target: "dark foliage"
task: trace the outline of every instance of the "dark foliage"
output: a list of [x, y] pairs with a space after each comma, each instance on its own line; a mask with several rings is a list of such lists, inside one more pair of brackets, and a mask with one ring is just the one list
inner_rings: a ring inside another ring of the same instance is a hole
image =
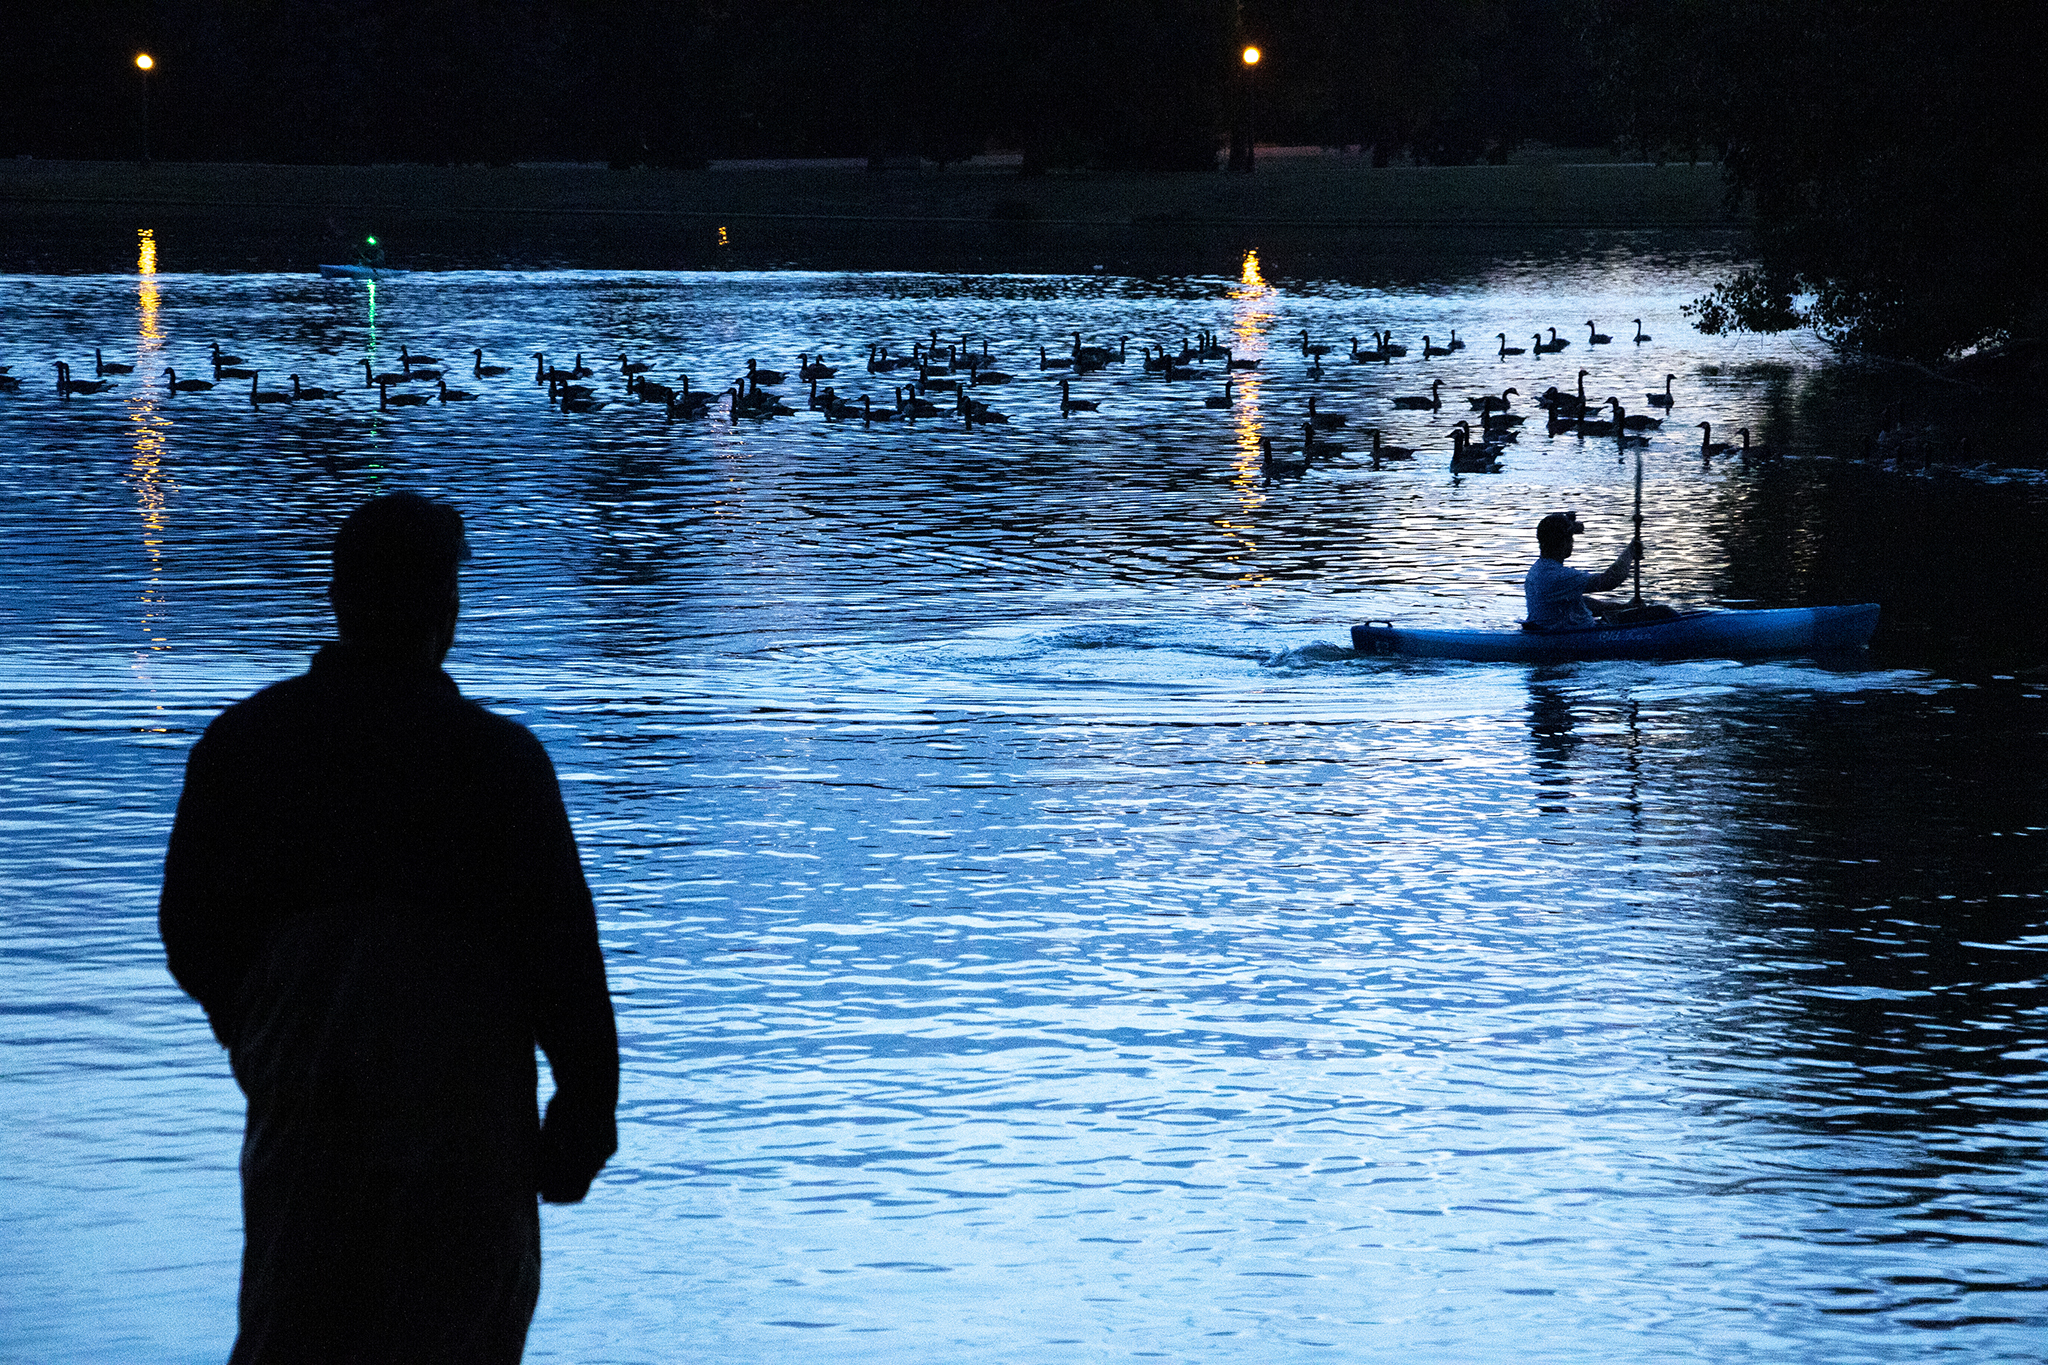
[[1702, 330], [1778, 331], [1807, 324], [1839, 344], [1929, 361], [2041, 334], [2048, 276], [2040, 248], [2048, 222], [2036, 49], [2044, 8], [2038, 4], [1932, 5], [1905, 0], [1671, 0], [1654, 5], [1615, 0], [1592, 7], [1591, 41], [1613, 56], [1605, 83], [1628, 136], [1647, 150], [1683, 155], [1707, 150], [1723, 158], [1731, 188], [1755, 212], [1757, 261], [1690, 310]]

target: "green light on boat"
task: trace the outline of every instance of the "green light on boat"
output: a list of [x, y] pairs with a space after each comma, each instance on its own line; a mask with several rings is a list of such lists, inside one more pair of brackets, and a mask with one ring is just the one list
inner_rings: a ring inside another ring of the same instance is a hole
[[377, 240], [373, 235], [365, 239], [367, 244], [373, 246], [378, 245]]

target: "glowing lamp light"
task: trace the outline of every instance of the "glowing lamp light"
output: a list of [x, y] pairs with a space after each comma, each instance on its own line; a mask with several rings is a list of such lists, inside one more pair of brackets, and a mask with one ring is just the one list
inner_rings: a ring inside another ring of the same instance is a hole
[[1261, 50], [1256, 46], [1246, 46], [1241, 54], [1242, 62], [1247, 68], [1254, 67], [1260, 62], [1262, 55]]
[[145, 52], [137, 55], [134, 60], [135, 67], [146, 73], [152, 70], [155, 64], [154, 59], [151, 55]]

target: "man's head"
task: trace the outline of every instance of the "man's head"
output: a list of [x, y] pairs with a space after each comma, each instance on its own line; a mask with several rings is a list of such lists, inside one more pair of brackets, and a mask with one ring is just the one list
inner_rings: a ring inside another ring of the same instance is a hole
[[1574, 535], [1585, 530], [1573, 512], [1548, 514], [1539, 521], [1537, 531], [1540, 551], [1545, 556], [1558, 559], [1568, 557], [1572, 549]]
[[429, 647], [436, 666], [451, 642], [459, 601], [457, 578], [459, 562], [469, 557], [460, 514], [451, 506], [406, 492], [372, 499], [347, 516], [333, 542], [330, 596], [342, 638], [349, 643], [406, 652]]

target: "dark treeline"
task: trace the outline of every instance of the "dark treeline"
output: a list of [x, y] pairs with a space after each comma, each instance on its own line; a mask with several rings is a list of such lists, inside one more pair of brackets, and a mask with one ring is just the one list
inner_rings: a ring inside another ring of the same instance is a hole
[[[2042, 0], [1947, 6], [1916, 0], [1118, 0], [795, 0], [764, 6], [722, 0], [77, 0], [13, 10], [0, 68], [0, 155], [132, 159], [140, 149], [144, 81], [132, 61], [144, 49], [159, 61], [147, 84], [151, 149], [158, 160], [465, 164], [560, 160], [680, 167], [748, 157], [863, 157], [878, 168], [912, 156], [945, 165], [998, 148], [1022, 152], [1022, 169], [1211, 170], [1226, 141], [1368, 147], [1373, 163], [1498, 161], [1529, 141], [1719, 160], [1757, 227], [1754, 262], [1694, 308], [1705, 329], [1812, 327], [1839, 343], [1930, 360], [2041, 336], [2048, 299], [2044, 108], [2034, 68]], [[1248, 74], [1237, 55], [1249, 41], [1266, 57]]]
[[2039, 33], [2048, 8], [2036, 0], [1992, 0], [1960, 7], [1909, 0], [1665, 0], [1590, 6], [1585, 38], [1612, 59], [1602, 65], [1601, 96], [1630, 143], [1715, 155], [1755, 221], [1754, 263], [1693, 307], [1704, 330], [1781, 330], [1808, 324], [1837, 343], [1933, 362], [1985, 343], [2031, 350], [2048, 321], [2048, 116], [2040, 94]]
[[[0, 153], [116, 160], [139, 154], [142, 89], [132, 58], [146, 49], [159, 63], [149, 79], [150, 148], [157, 159], [304, 163], [582, 161], [683, 166], [741, 157], [920, 157], [946, 164], [991, 148], [1023, 151], [1026, 168], [1210, 169], [1222, 139], [1249, 118], [1260, 141], [1370, 146], [1376, 158], [1461, 162], [1502, 156], [1524, 139], [1583, 144], [1610, 136], [1590, 95], [1590, 65], [1575, 42], [1579, 0], [1034, 0], [882, 0], [746, 5], [710, 0], [78, 0], [14, 14]], [[1248, 78], [1237, 56], [1246, 41], [1267, 56]]]

